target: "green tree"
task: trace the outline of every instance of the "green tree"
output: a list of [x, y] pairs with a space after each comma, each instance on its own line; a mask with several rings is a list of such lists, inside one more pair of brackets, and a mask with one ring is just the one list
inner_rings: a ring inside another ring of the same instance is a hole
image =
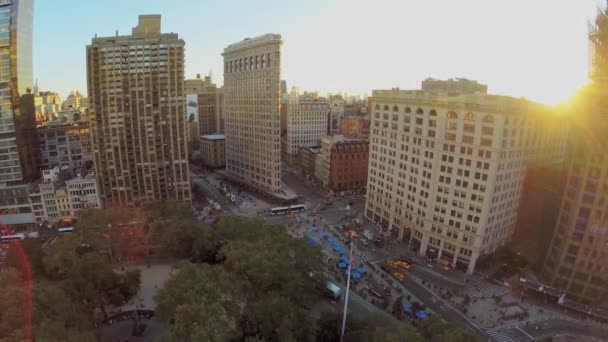
[[269, 341], [311, 341], [315, 339], [316, 327], [314, 320], [309, 316], [308, 311], [298, 305], [290, 299], [280, 296], [266, 296], [265, 298], [253, 301], [246, 307], [246, 311], [243, 320], [243, 330], [246, 335], [253, 336], [261, 336], [265, 338]]
[[16, 242], [12, 245], [8, 252], [6, 264], [10, 267], [20, 270], [22, 272], [26, 272], [26, 267], [29, 267], [33, 276], [37, 276], [41, 274], [43, 269], [42, 264], [43, 251], [42, 250], [42, 243], [37, 239], [27, 239], [22, 241]]
[[183, 261], [178, 267], [176, 274], [169, 279], [165, 287], [159, 291], [155, 299], [157, 304], [157, 312], [160, 318], [168, 321], [174, 319], [176, 323], [172, 326], [169, 341], [225, 341], [240, 338], [242, 334], [238, 326], [247, 300], [247, 293], [249, 293], [249, 284], [233, 274], [225, 271], [222, 266], [198, 265]]
[[108, 304], [119, 305], [133, 297], [138, 291], [140, 284], [140, 278], [139, 271], [132, 271], [120, 274], [113, 271], [110, 262], [106, 256], [94, 250], [84, 249], [78, 238], [77, 234], [73, 234], [59, 237], [49, 248], [43, 260], [46, 276], [60, 282], [71, 298], [85, 304], [89, 312], [93, 312], [97, 308], [101, 309], [103, 313], [107, 316], [105, 308]]
[[154, 239], [160, 242], [163, 246], [166, 253], [170, 256], [180, 259], [187, 259], [193, 262], [198, 262], [215, 263], [217, 254], [219, 250], [219, 245], [212, 235], [209, 227], [199, 222], [194, 216], [190, 208], [183, 203], [172, 201], [156, 202], [145, 207], [143, 214], [145, 223]]
[[[260, 231], [259, 236], [235, 240], [225, 243], [221, 251], [221, 256], [225, 259], [224, 264], [227, 269], [250, 280], [254, 285], [260, 296], [267, 294], [289, 298], [299, 305], [304, 306], [310, 306], [320, 293], [319, 290], [325, 282], [322, 276], [323, 264], [320, 249], [309, 245], [304, 240], [297, 240], [290, 237], [282, 227], [269, 226]], [[251, 223], [254, 227], [259, 223], [256, 221], [245, 221], [241, 224], [246, 228]], [[311, 273], [316, 275], [311, 278]]]
[[34, 308], [33, 312], [34, 330], [34, 335], [38, 341], [58, 341], [79, 342], [96, 341], [97, 339], [95, 327], [93, 323], [93, 318], [80, 303], [71, 300], [64, 290], [57, 286], [49, 283], [43, 283], [35, 287], [34, 292]]
[[[291, 238], [283, 227], [268, 225], [261, 220], [230, 219], [222, 219], [209, 235], [198, 234], [206, 239], [205, 246], [215, 246], [221, 248], [212, 266], [205, 264], [180, 266], [178, 273], [172, 277], [156, 299], [159, 316], [167, 320], [174, 318], [175, 324], [172, 330], [172, 338], [179, 339], [198, 337], [208, 340], [217, 340], [249, 337], [272, 341], [304, 341], [314, 339], [316, 327], [315, 321], [309, 318], [308, 309], [319, 298], [324, 282], [321, 253], [319, 248], [310, 246], [304, 241]], [[208, 247], [197, 248], [195, 242], [189, 258]], [[234, 301], [227, 301], [221, 296], [227, 296]]]
[[[423, 340], [416, 332], [413, 328], [399, 321], [380, 316], [373, 316], [365, 320], [359, 319], [350, 315], [347, 318], [344, 340], [348, 342], [390, 342], [411, 341], [415, 342]], [[340, 340], [342, 317], [341, 313], [329, 313], [323, 313], [319, 321], [319, 327], [316, 342], [331, 342]]]
[[26, 324], [31, 323], [26, 321], [26, 311], [31, 309], [27, 307], [27, 296], [26, 283], [18, 270], [11, 268], [6, 269], [0, 269], [0, 283], [2, 286], [0, 293], [0, 341], [18, 341], [25, 340], [25, 336]]

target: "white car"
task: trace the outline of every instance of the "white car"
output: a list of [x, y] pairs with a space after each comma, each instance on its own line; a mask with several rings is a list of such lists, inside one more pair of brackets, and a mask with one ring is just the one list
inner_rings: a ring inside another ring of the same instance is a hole
[[369, 240], [373, 240], [373, 235], [369, 230], [366, 230], [363, 232], [363, 236]]

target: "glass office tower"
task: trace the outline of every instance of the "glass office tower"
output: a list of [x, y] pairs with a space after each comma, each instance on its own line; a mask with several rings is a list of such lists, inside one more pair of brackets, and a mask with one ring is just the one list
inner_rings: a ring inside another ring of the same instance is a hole
[[39, 174], [38, 162], [39, 156], [36, 132], [33, 96], [30, 92], [32, 85], [32, 38], [33, 0], [0, 0], [0, 224], [15, 226], [32, 224], [34, 220], [28, 199], [26, 183], [38, 178]]

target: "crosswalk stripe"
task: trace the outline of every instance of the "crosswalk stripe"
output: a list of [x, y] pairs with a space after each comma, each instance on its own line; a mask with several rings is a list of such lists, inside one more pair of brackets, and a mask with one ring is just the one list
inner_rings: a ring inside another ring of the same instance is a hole
[[490, 283], [486, 282], [482, 282], [474, 285], [467, 286], [464, 290], [464, 294], [468, 295], [472, 297], [491, 297], [496, 295], [501, 296], [507, 293], [509, 289]]
[[488, 335], [490, 335], [494, 341], [501, 342], [515, 342], [515, 340], [510, 336], [501, 331], [497, 330], [490, 330], [486, 331]]

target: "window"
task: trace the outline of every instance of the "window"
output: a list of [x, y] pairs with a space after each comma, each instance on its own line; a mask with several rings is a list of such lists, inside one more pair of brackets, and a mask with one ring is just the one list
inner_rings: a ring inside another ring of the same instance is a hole
[[393, 109], [394, 112], [398, 112], [399, 110], [400, 109], [396, 106], [394, 106]]
[[482, 138], [481, 141], [481, 145], [484, 146], [492, 146], [492, 139]]
[[464, 124], [463, 128], [464, 132], [469, 133], [474, 133], [475, 131], [475, 126], [472, 124]]
[[425, 113], [423, 111], [422, 108], [418, 108], [416, 112], [416, 114], [421, 115]]
[[494, 121], [494, 119], [492, 115], [488, 114], [483, 117], [483, 122], [486, 123], [493, 123]]
[[387, 105], [385, 105], [384, 108], [385, 111], [388, 111], [389, 110], [389, 106]]
[[405, 113], [411, 113], [411, 108], [410, 107], [406, 107], [405, 109]]
[[375, 108], [376, 110], [380, 110], [380, 108], [379, 104], [376, 104]]
[[464, 120], [469, 121], [475, 121], [475, 117], [474, 114], [470, 113], [467, 113], [464, 118]]
[[457, 119], [458, 117], [457, 113], [456, 113], [452, 111], [450, 111], [447, 115], [448, 119]]
[[437, 113], [434, 109], [430, 111], [429, 114], [431, 116], [437, 116]]
[[485, 135], [493, 135], [494, 130], [493, 127], [489, 127], [485, 126], [482, 129], [482, 134]]

